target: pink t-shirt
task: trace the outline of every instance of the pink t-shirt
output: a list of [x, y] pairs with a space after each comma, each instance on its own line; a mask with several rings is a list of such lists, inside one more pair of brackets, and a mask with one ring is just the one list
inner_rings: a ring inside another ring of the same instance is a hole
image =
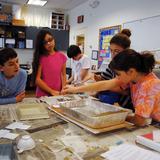
[[[45, 83], [50, 87], [55, 90], [60, 91], [62, 88], [62, 82], [61, 75], [63, 66], [66, 62], [67, 58], [66, 57], [63, 53], [59, 52], [55, 52], [55, 53], [51, 55], [43, 56], [40, 59], [40, 63], [42, 70], [42, 78]], [[36, 97], [47, 96], [49, 96], [49, 94], [42, 90], [38, 87], [37, 86], [36, 93]]]

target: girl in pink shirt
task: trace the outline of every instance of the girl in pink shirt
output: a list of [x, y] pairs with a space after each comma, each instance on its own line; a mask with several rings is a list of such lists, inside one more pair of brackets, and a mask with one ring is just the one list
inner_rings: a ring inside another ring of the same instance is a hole
[[33, 79], [37, 87], [36, 90], [36, 97], [47, 96], [52, 96], [59, 95], [63, 87], [66, 83], [66, 62], [67, 58], [66, 57], [63, 53], [56, 51], [55, 46], [55, 41], [51, 33], [47, 30], [41, 30], [38, 34], [37, 36], [36, 47], [34, 54], [33, 65]]

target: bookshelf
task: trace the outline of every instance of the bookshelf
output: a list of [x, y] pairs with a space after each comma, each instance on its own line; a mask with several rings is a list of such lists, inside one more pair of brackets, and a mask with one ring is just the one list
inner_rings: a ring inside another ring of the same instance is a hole
[[[38, 33], [41, 29], [45, 29], [43, 27], [39, 27], [29, 26], [31, 27], [23, 26], [4, 25], [1, 25], [0, 28], [0, 48], [9, 47], [7, 48], [25, 49], [34, 49], [35, 47], [36, 38]], [[54, 37], [56, 41], [56, 49], [61, 50], [67, 50], [69, 43], [69, 30], [59, 29], [54, 29], [48, 28], [49, 32], [51, 32]]]
[[64, 14], [56, 13], [52, 12], [52, 18], [51, 27], [52, 29], [63, 30], [65, 29], [64, 18]]
[[25, 27], [16, 26], [8, 25], [1, 25], [0, 28], [0, 48], [8, 47], [9, 48], [17, 48], [24, 49], [26, 45], [26, 36]]

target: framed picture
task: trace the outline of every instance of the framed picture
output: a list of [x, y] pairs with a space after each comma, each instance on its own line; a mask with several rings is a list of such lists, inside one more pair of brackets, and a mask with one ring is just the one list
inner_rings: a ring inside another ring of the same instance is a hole
[[92, 72], [93, 71], [96, 71], [97, 69], [97, 65], [93, 64], [91, 67]]
[[121, 28], [121, 25], [116, 25], [118, 26], [114, 26], [102, 28], [99, 31], [99, 47], [98, 62], [98, 68], [100, 67], [103, 62], [104, 61], [105, 61], [109, 62], [111, 59], [110, 46], [109, 48], [111, 38], [116, 34], [120, 32]]
[[92, 50], [92, 58], [91, 56], [92, 60], [98, 60], [98, 50]]
[[77, 23], [83, 23], [84, 21], [84, 15], [81, 15], [77, 17]]

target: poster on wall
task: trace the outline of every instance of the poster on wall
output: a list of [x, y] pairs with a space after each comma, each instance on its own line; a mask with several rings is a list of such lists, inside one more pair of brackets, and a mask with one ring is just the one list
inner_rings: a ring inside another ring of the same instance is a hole
[[99, 30], [99, 47], [98, 62], [98, 67], [99, 69], [103, 62], [103, 66], [105, 62], [106, 66], [107, 65], [111, 59], [111, 55], [109, 45], [111, 43], [109, 43], [111, 39], [115, 34], [119, 33], [121, 29], [121, 25], [116, 25], [118, 26], [106, 27]]

